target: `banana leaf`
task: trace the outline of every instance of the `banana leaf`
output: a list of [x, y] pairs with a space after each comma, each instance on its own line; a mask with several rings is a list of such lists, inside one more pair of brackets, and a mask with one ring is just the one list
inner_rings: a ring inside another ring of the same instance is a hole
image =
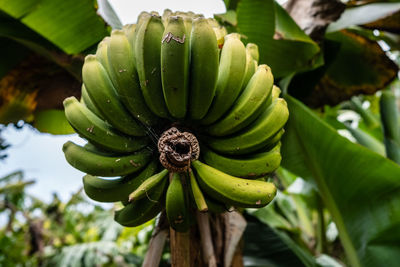
[[290, 113], [290, 117], [286, 127], [286, 133], [282, 141], [282, 166], [294, 173], [312, 182], [318, 190], [324, 204], [329, 211], [338, 229], [340, 239], [346, 253], [348, 264], [353, 267], [366, 266], [370, 267], [391, 266], [397, 266], [400, 253], [400, 204], [400, 167], [393, 162], [363, 147], [353, 143], [340, 135], [330, 126], [305, 106], [297, 100], [288, 95], [285, 97], [288, 103]]
[[272, 0], [240, 0], [237, 6], [237, 30], [244, 36], [243, 41], [256, 43], [259, 47], [260, 55], [260, 63], [267, 64], [273, 69], [275, 78], [280, 78], [295, 72], [303, 71], [315, 68], [323, 63], [323, 59], [320, 53], [320, 48], [310, 37], [306, 35], [283, 8], [279, 4]]
[[95, 1], [91, 0], [68, 0], [70, 1], [59, 0], [0, 0], [0, 10], [20, 21], [28, 27], [54, 44], [68, 54], [75, 54], [83, 51], [96, 43], [104, 37], [108, 32], [107, 26], [103, 20], [96, 13], [97, 6]]
[[285, 233], [269, 226], [268, 224], [263, 224], [260, 220], [255, 217], [247, 215], [246, 218], [247, 222], [247, 226], [243, 236], [245, 245], [243, 251], [243, 257], [244, 265], [247, 266], [262, 267], [260, 266], [281, 267], [285, 266], [296, 267], [305, 266], [309, 267], [316, 266], [315, 258], [306, 250], [297, 244]]

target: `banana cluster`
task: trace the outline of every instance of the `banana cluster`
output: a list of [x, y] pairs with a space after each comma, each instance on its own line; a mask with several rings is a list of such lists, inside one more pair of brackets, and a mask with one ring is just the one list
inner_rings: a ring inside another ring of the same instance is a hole
[[[171, 226], [178, 231], [186, 231], [191, 224], [193, 211], [223, 212], [232, 207], [255, 208], [266, 206], [274, 197], [277, 191], [273, 183], [266, 181], [266, 177], [279, 167], [281, 161], [280, 142], [289, 113], [285, 100], [279, 97], [280, 89], [274, 85], [271, 69], [266, 65], [258, 65], [259, 56], [257, 45], [249, 43], [245, 46], [237, 33], [228, 34], [215, 20], [191, 13], [173, 12], [168, 10], [162, 15], [144, 12], [139, 16], [137, 24], [124, 26], [122, 30], [115, 30], [99, 43], [96, 54], [86, 56], [82, 72], [83, 83], [81, 100], [71, 97], [64, 100], [65, 113], [68, 120], [77, 133], [88, 141], [83, 147], [68, 141], [63, 147], [66, 159], [72, 166], [86, 173], [83, 178], [84, 190], [89, 197], [100, 202], [121, 202], [125, 207], [115, 212], [115, 220], [125, 226], [137, 226], [151, 219], [164, 209]], [[118, 177], [109, 180], [104, 177]]]

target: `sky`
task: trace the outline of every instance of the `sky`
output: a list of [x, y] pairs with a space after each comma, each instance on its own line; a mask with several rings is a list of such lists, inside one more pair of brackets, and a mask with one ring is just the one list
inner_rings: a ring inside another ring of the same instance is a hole
[[[84, 144], [84, 141], [76, 135], [58, 136], [40, 133], [28, 125], [18, 130], [11, 126], [2, 131], [2, 136], [11, 146], [7, 151], [8, 157], [4, 160], [0, 162], [0, 177], [5, 176], [15, 171], [20, 170], [24, 171], [26, 180], [36, 180], [36, 183], [28, 188], [28, 193], [32, 194], [47, 202], [52, 201], [52, 193], [56, 192], [63, 201], [68, 200], [71, 195], [81, 188], [83, 173], [75, 169], [68, 164], [65, 159], [62, 150], [62, 146], [66, 141], [70, 140], [78, 144]], [[225, 13], [225, 7], [223, 1], [210, 0], [194, 1], [176, 1], [163, 1], [147, 0], [143, 1], [125, 0], [110, 0], [110, 3], [120, 18], [123, 24], [135, 23], [138, 15], [142, 11], [156, 11], [162, 14], [163, 10], [168, 8], [174, 11], [192, 11], [196, 13], [200, 13], [207, 17], [212, 17], [213, 13]]]

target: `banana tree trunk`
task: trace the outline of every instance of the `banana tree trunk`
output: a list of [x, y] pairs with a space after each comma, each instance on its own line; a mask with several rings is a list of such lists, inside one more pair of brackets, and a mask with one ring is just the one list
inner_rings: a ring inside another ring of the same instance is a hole
[[195, 267], [202, 266], [215, 267], [219, 266], [230, 267], [239, 267], [243, 266], [242, 251], [242, 236], [247, 223], [241, 214], [235, 211], [220, 214], [200, 213], [196, 213], [196, 222], [187, 233], [178, 232], [166, 225], [165, 214], [162, 214], [149, 245], [149, 249], [146, 255], [143, 265], [145, 267], [158, 266], [167, 237], [169, 231], [169, 242], [171, 254], [171, 266], [176, 267]]

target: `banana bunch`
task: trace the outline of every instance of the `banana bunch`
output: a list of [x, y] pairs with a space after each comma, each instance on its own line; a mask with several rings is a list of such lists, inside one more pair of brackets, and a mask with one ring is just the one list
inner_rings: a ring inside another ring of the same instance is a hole
[[122, 225], [130, 227], [139, 225], [153, 218], [161, 211], [165, 209], [171, 227], [178, 231], [187, 231], [193, 221], [193, 211], [221, 213], [233, 207], [258, 208], [266, 205], [275, 197], [276, 189], [273, 183], [266, 181], [265, 177], [279, 167], [281, 161], [280, 142], [289, 113], [284, 99], [279, 98], [280, 89], [274, 85], [274, 80], [270, 67], [258, 64], [259, 56], [257, 45], [250, 43], [244, 46], [238, 33], [229, 33], [215, 21], [193, 13], [173, 12], [166, 10], [163, 15], [144, 12], [139, 15], [137, 24], [124, 26], [122, 30], [115, 30], [99, 43], [96, 54], [86, 56], [82, 71], [83, 84], [81, 98], [70, 97], [64, 100], [66, 118], [78, 134], [88, 142], [83, 147], [68, 141], [63, 147], [66, 160], [75, 168], [87, 173], [83, 178], [84, 190], [89, 197], [100, 202], [121, 202], [124, 207], [115, 213], [115, 220]]

